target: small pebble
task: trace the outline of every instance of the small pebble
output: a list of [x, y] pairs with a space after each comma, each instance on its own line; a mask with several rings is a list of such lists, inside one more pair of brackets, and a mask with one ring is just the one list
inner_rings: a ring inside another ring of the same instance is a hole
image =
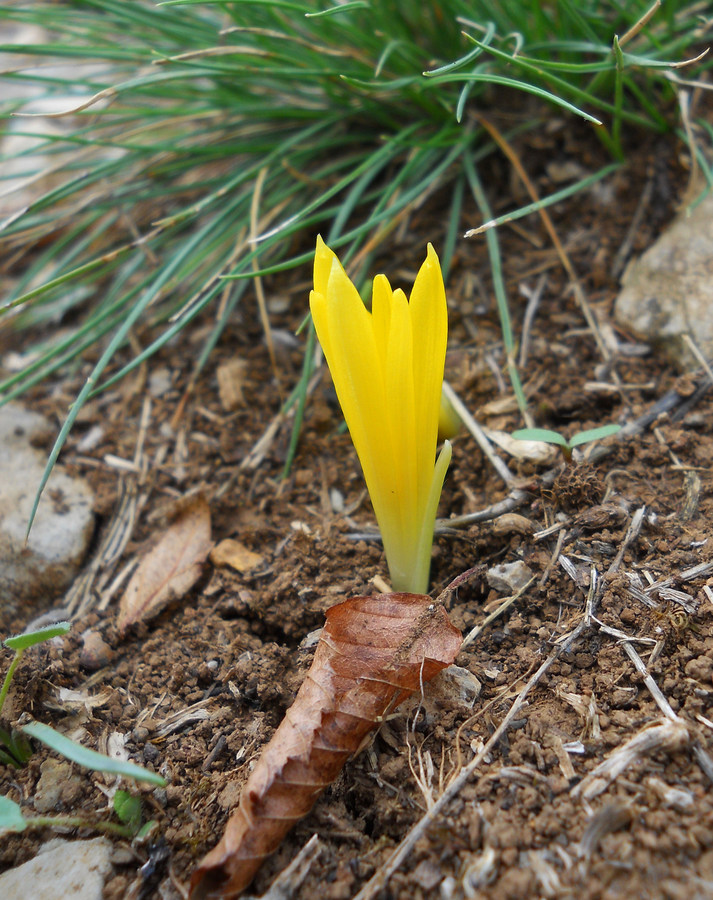
[[51, 757], [42, 762], [40, 769], [41, 775], [34, 793], [33, 802], [38, 813], [45, 814], [55, 811], [59, 804], [76, 802], [78, 793], [81, 789], [81, 780], [79, 776], [72, 774], [72, 764], [65, 760], [59, 760]]
[[518, 534], [525, 535], [529, 535], [533, 533], [535, 529], [533, 522], [524, 516], [514, 513], [507, 513], [494, 520], [491, 530], [494, 534], [501, 535]]
[[158, 759], [160, 755], [160, 751], [155, 745], [151, 743], [147, 743], [143, 748], [143, 753], [145, 761], [153, 763]]
[[637, 620], [637, 616], [635, 611], [632, 608], [628, 607], [622, 610], [620, 616], [621, 622], [627, 625], [633, 625]]
[[82, 647], [80, 651], [79, 658], [80, 665], [84, 668], [90, 671], [95, 671], [100, 669], [109, 664], [114, 654], [110, 647], [98, 632], [90, 629], [86, 631], [82, 634]]
[[177, 805], [182, 801], [184, 794], [184, 789], [182, 786], [169, 784], [165, 789], [167, 802], [173, 805]]
[[171, 388], [172, 378], [170, 371], [166, 368], [160, 368], [152, 371], [148, 380], [148, 389], [151, 395], [155, 397], [159, 397], [166, 393]]
[[0, 875], [0, 895], [7, 900], [18, 898], [26, 900], [56, 900], [70, 897], [74, 900], [102, 900], [105, 880], [112, 874], [111, 856], [112, 843], [101, 837], [90, 840], [66, 841], [57, 838], [47, 841], [33, 859]]

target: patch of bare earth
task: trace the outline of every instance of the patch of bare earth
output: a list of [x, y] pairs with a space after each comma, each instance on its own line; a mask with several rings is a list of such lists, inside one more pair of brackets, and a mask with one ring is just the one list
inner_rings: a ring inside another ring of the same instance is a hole
[[[448, 691], [393, 714], [262, 869], [252, 887], [260, 895], [315, 832], [321, 847], [294, 899], [346, 900], [353, 897], [409, 898], [704, 898], [713, 895], [713, 568], [711, 479], [713, 398], [693, 391], [705, 379], [677, 374], [657, 348], [642, 348], [611, 324], [617, 283], [612, 271], [648, 177], [657, 179], [652, 203], [632, 239], [631, 252], [643, 250], [667, 220], [685, 177], [672, 142], [641, 147], [631, 165], [594, 190], [553, 209], [553, 219], [610, 351], [606, 362], [537, 217], [500, 232], [513, 319], [520, 325], [527, 300], [518, 289], [545, 279], [529, 337], [524, 375], [537, 424], [571, 433], [607, 422], [643, 422], [639, 433], [609, 440], [595, 461], [557, 474], [499, 453], [513, 479], [506, 484], [465, 429], [457, 439], [439, 514], [472, 518], [437, 537], [432, 573], [434, 593], [470, 566], [523, 561], [534, 579], [511, 604], [479, 577], [448, 601], [452, 621], [467, 635], [502, 606], [457, 658], [483, 685], [472, 707]], [[359, 469], [326, 373], [309, 399], [294, 467], [281, 479], [292, 423], [273, 418], [299, 375], [304, 338], [290, 337], [305, 314], [309, 272], [269, 288], [290, 302], [271, 317], [277, 334], [280, 387], [273, 376], [254, 303], [246, 299], [195, 390], [185, 393], [208, 321], [181, 335], [148, 369], [87, 404], [62, 460], [88, 477], [97, 491], [100, 520], [93, 560], [106, 545], [109, 530], [127, 538], [121, 554], [78, 586], [71, 599], [77, 618], [70, 637], [27, 653], [10, 698], [14, 715], [25, 711], [102, 749], [113, 733], [122, 734], [131, 759], [166, 775], [166, 790], [133, 787], [159, 825], [150, 843], [122, 851], [105, 897], [178, 897], [200, 857], [217, 841], [252, 763], [280, 721], [306, 671], [325, 608], [349, 596], [378, 591], [371, 579], [388, 577], [380, 545], [365, 534], [374, 524]], [[508, 394], [484, 241], [459, 242], [449, 281], [450, 335], [446, 377], [481, 425], [507, 432], [521, 426]], [[207, 561], [195, 586], [152, 620], [117, 630], [117, 605], [132, 571], [125, 568], [165, 535], [180, 498], [199, 490], [208, 499], [214, 542], [230, 538], [252, 553], [239, 568]], [[604, 160], [592, 143], [556, 129], [518, 147], [541, 193], [551, 192], [548, 164], [571, 159], [591, 171]], [[381, 268], [408, 285], [428, 239], [442, 244], [442, 211], [434, 203], [385, 245]], [[76, 770], [55, 811], [108, 817], [105, 778]], [[0, 773], [0, 791], [30, 811], [48, 752], [39, 748], [26, 768]], [[90, 364], [33, 394], [31, 402], [59, 422]], [[5, 868], [30, 858], [47, 835], [32, 832], [3, 838], [0, 860]], [[412, 841], [404, 860], [387, 879], [384, 865], [445, 789], [453, 796]], [[493, 162], [489, 181], [504, 210], [513, 206], [506, 164]], [[3, 634], [13, 633], [47, 608], [40, 597], [22, 620], [2, 621]], [[63, 686], [102, 701], [64, 706], [57, 695]], [[509, 519], [471, 516], [509, 498]], [[672, 407], [645, 424], [641, 418], [673, 389]], [[79, 449], [81, 439], [98, 423], [104, 430], [90, 453]]]

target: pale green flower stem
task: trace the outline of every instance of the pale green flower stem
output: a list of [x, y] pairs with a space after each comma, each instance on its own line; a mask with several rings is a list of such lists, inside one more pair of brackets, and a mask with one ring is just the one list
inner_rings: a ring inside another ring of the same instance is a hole
[[388, 560], [392, 584], [394, 591], [426, 594], [428, 590], [431, 555], [436, 514], [445, 476], [452, 456], [452, 448], [449, 441], [445, 441], [442, 449], [437, 458], [421, 524], [418, 540], [410, 561], [412, 565], [407, 570], [397, 571]]

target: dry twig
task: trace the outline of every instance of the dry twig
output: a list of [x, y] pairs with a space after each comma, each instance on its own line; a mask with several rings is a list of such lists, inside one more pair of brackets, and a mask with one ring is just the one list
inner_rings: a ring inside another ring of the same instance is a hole
[[[145, 396], [142, 410], [133, 461], [133, 471], [120, 476], [119, 499], [107, 528], [102, 537], [97, 552], [66, 594], [63, 603], [63, 611], [67, 618], [74, 619], [87, 612], [94, 606], [104, 610], [116, 588], [117, 578], [109, 584], [117, 564], [132, 536], [141, 511], [149, 498], [151, 488], [147, 484], [149, 469], [149, 460], [144, 448], [151, 419], [151, 399]], [[120, 584], [128, 573], [126, 567], [121, 574]], [[165, 452], [164, 448], [159, 448], [159, 453]]]

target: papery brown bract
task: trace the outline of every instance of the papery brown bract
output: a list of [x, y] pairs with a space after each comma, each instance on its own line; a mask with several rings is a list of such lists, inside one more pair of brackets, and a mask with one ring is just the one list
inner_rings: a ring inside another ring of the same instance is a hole
[[191, 899], [237, 897], [250, 883], [263, 860], [274, 851], [294, 824], [309, 812], [320, 793], [335, 779], [347, 759], [360, 747], [365, 737], [378, 725], [382, 717], [455, 660], [462, 640], [441, 604], [422, 594], [393, 593], [378, 596], [352, 598], [327, 610], [327, 619], [310, 669], [292, 705], [258, 761], [243, 790], [239, 806], [231, 816], [221, 841], [208, 853], [194, 873], [191, 882]]

